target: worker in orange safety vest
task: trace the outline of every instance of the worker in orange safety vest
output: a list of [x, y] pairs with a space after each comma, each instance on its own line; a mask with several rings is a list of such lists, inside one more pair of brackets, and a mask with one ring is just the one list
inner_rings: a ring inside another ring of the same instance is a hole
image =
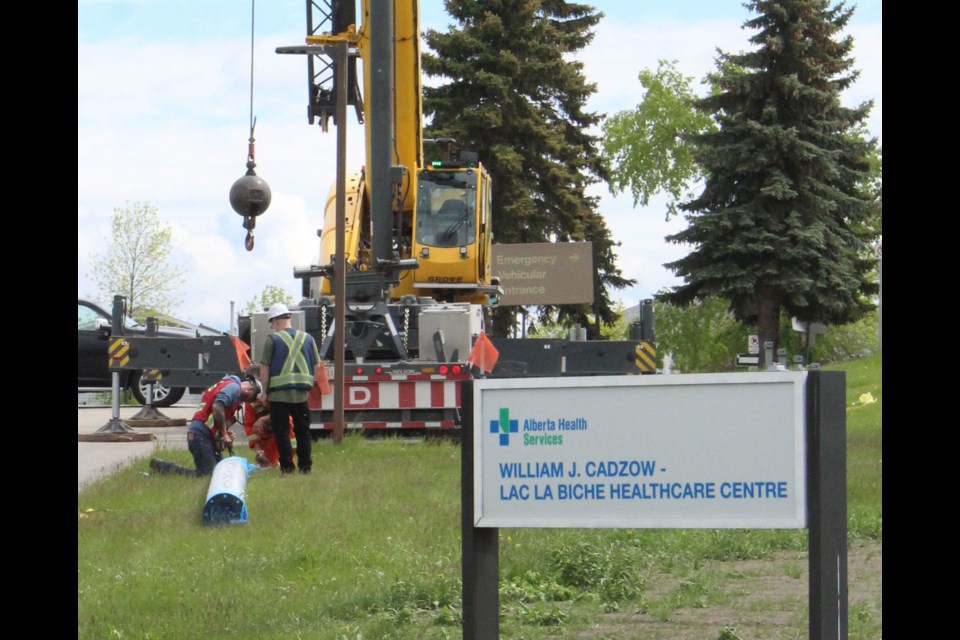
[[[248, 439], [249, 446], [255, 452], [255, 460], [261, 468], [275, 467], [279, 465], [279, 453], [276, 443], [276, 434], [270, 422], [269, 411], [259, 398], [245, 403], [243, 418], [243, 426]], [[296, 455], [296, 441], [291, 420], [288, 433], [283, 435], [291, 440], [291, 447]]]

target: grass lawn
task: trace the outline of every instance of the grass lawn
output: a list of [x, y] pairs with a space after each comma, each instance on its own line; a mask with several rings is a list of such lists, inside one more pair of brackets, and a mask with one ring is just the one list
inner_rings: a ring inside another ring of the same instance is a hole
[[[249, 522], [241, 527], [205, 528], [200, 518], [210, 480], [151, 475], [145, 460], [93, 484], [78, 494], [78, 638], [309, 638], [337, 640], [461, 638], [460, 448], [451, 443], [374, 440], [351, 436], [339, 447], [325, 440], [315, 444], [313, 475], [286, 477], [254, 470], [247, 483]], [[501, 638], [688, 638], [692, 640], [747, 640], [751, 638], [806, 638], [806, 530], [666, 530], [500, 529]], [[850, 638], [865, 640], [882, 636], [882, 359], [879, 355], [828, 368], [846, 370], [851, 594]], [[187, 451], [169, 450], [161, 457], [192, 465]]]

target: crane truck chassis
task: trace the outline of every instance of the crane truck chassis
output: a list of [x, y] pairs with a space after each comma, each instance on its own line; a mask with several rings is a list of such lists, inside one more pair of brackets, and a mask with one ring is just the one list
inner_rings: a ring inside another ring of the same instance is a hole
[[[403, 360], [349, 362], [345, 367], [343, 398], [346, 429], [370, 432], [393, 432], [416, 433], [459, 430], [462, 383], [472, 377], [470, 366], [460, 352], [474, 342], [476, 336], [462, 327], [470, 327], [461, 307], [438, 304], [409, 309], [410, 324], [403, 324], [404, 310], [398, 320], [401, 338], [417, 345], [416, 356]], [[243, 354], [256, 362], [269, 329], [265, 312], [239, 317], [239, 334], [190, 338], [117, 336], [111, 349], [111, 368], [144, 370], [171, 387], [206, 387], [242, 369]], [[510, 378], [537, 376], [572, 376], [655, 373], [656, 354], [651, 340], [638, 338], [652, 331], [652, 305], [646, 300], [641, 308], [645, 315], [631, 329], [638, 339], [622, 341], [599, 341], [560, 339], [490, 339], [500, 354], [496, 365], [487, 377]], [[317, 385], [311, 390], [308, 400], [312, 417], [312, 429], [318, 437], [331, 434], [334, 428], [334, 394], [340, 393], [329, 359], [326, 366], [331, 392], [324, 395]], [[321, 345], [326, 339], [322, 329], [331, 310], [320, 305], [291, 308], [294, 326], [307, 330]], [[428, 350], [436, 357], [438, 344], [443, 357], [419, 358], [420, 353]]]
[[[490, 177], [475, 154], [465, 153], [456, 160], [423, 161], [418, 0], [377, 3], [362, 0], [363, 25], [356, 29], [354, 0], [335, 0], [321, 7], [316, 0], [307, 0], [307, 46], [279, 47], [278, 53], [304, 54], [308, 57], [309, 121], [318, 120], [323, 131], [334, 116], [337, 96], [353, 105], [366, 130], [367, 169], [346, 179], [343, 226], [345, 239], [344, 380], [334, 380], [332, 362], [338, 302], [333, 294], [334, 237], [339, 223], [335, 185], [327, 199], [319, 256], [331, 258], [330, 263], [294, 268], [294, 277], [300, 279], [303, 300], [292, 308], [294, 326], [314, 336], [327, 367], [329, 394], [314, 386], [308, 398], [315, 435], [330, 434], [334, 427], [334, 398], [343, 399], [345, 428], [369, 431], [458, 431], [463, 382], [472, 378], [468, 355], [483, 329], [486, 309], [497, 303], [501, 291], [490, 267], [493, 224]], [[652, 305], [647, 300], [629, 341], [490, 338], [500, 357], [488, 377], [571, 376], [655, 373]], [[125, 360], [111, 359], [111, 369], [145, 369], [170, 386], [209, 386], [226, 374], [239, 372], [246, 356], [256, 362], [269, 329], [264, 312], [238, 318], [238, 339], [231, 336], [177, 339], [133, 336], [121, 338]], [[345, 73], [335, 73], [344, 61], [331, 58], [329, 44], [346, 38], [351, 48]], [[356, 59], [362, 59], [365, 102], [357, 84]], [[347, 87], [337, 86], [338, 78], [346, 77]]]

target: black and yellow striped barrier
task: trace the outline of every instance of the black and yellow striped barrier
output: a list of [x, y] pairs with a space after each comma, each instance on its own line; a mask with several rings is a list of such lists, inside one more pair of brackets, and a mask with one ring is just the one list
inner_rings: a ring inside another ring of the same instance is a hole
[[641, 373], [652, 373], [656, 372], [656, 350], [653, 344], [642, 340], [635, 348], [634, 356], [634, 362]]
[[130, 360], [130, 345], [124, 338], [120, 337], [111, 341], [108, 350], [108, 368], [113, 369], [122, 369], [126, 367]]

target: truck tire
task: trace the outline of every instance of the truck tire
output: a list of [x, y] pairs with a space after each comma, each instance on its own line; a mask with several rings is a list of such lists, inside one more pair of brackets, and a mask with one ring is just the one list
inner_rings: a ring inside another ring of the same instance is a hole
[[[153, 406], [158, 407], [168, 407], [173, 405], [181, 399], [185, 393], [185, 389], [181, 387], [170, 387], [156, 381], [153, 385]], [[139, 403], [146, 405], [147, 403], [148, 384], [143, 381], [142, 374], [138, 373], [136, 377], [136, 382], [131, 385], [131, 390], [134, 396]]]

